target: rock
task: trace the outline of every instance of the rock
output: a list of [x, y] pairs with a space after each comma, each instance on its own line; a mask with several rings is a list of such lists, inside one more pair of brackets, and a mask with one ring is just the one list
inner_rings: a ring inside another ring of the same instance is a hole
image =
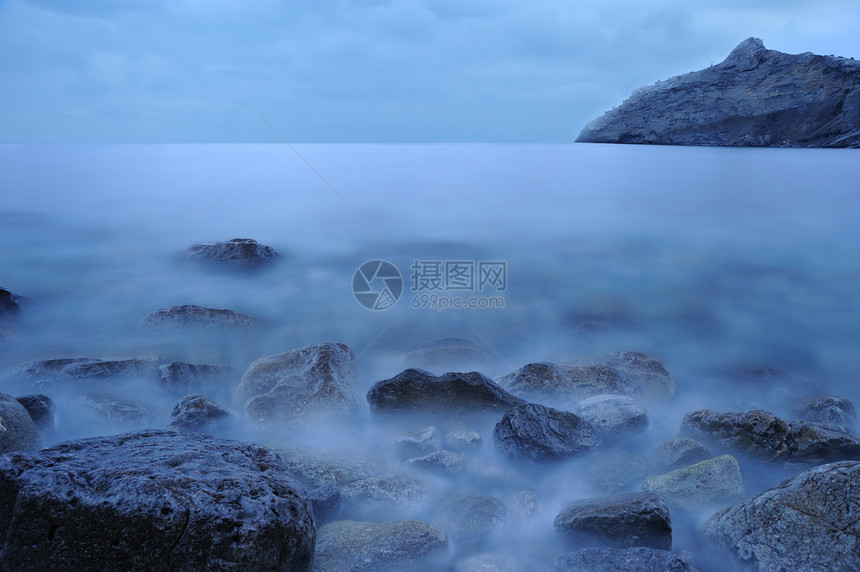
[[192, 364], [179, 361], [174, 361], [159, 366], [158, 383], [164, 388], [176, 391], [198, 390], [202, 387], [227, 382], [233, 375], [233, 368], [227, 365]]
[[47, 431], [52, 429], [54, 425], [54, 403], [48, 396], [41, 394], [36, 394], [19, 397], [17, 400], [27, 411], [39, 431]]
[[810, 54], [790, 55], [766, 49], [760, 39], [749, 38], [737, 46], [722, 63], [697, 71], [674, 77], [637, 90], [622, 104], [586, 125], [577, 138], [578, 142], [607, 143], [642, 143], [674, 145], [765, 146], [794, 147], [860, 147], [860, 62], [837, 57]]
[[145, 407], [136, 403], [89, 395], [83, 395], [76, 398], [73, 402], [78, 406], [83, 407], [96, 414], [103, 419], [119, 427], [131, 428], [142, 427], [151, 423], [154, 419], [153, 413]]
[[577, 400], [577, 386], [565, 373], [560, 367], [553, 363], [541, 362], [539, 363], [530, 363], [515, 371], [502, 376], [497, 379], [498, 384], [513, 394], [523, 398], [538, 401], [546, 401], [554, 404], [565, 405]]
[[713, 457], [710, 451], [700, 442], [689, 438], [676, 438], [660, 444], [652, 448], [647, 452], [646, 459], [653, 473], [660, 474], [691, 465]]
[[836, 396], [828, 396], [806, 400], [794, 407], [791, 412], [792, 416], [805, 421], [839, 425], [853, 431], [855, 427], [855, 419], [856, 411], [852, 402], [847, 398]]
[[260, 322], [256, 318], [227, 309], [219, 309], [204, 307], [196, 305], [183, 305], [158, 310], [147, 316], [142, 321], [142, 325], [149, 327], [188, 327], [210, 329], [252, 328], [260, 326]]
[[411, 431], [402, 435], [396, 436], [394, 440], [395, 451], [401, 459], [406, 459], [427, 454], [441, 449], [442, 445], [438, 429], [433, 426], [428, 426], [420, 429]]
[[506, 518], [506, 510], [503, 502], [495, 497], [464, 492], [456, 492], [443, 499], [430, 521], [446, 532], [457, 551], [472, 550], [496, 539], [504, 527]]
[[473, 461], [467, 456], [452, 451], [444, 450], [439, 450], [424, 456], [407, 460], [408, 465], [439, 474], [447, 476], [462, 476], [468, 473]]
[[844, 461], [815, 467], [786, 480], [775, 487], [744, 502], [716, 513], [702, 526], [702, 533], [713, 545], [715, 555], [740, 570], [802, 570], [812, 572], [839, 570], [858, 570], [860, 561], [860, 524], [856, 510], [860, 502], [860, 462]]
[[596, 546], [629, 547], [644, 546], [670, 551], [672, 544], [672, 527], [668, 508], [660, 496], [652, 492], [637, 492], [635, 493], [621, 493], [607, 497], [578, 500], [566, 505], [554, 520], [555, 531], [569, 544], [577, 547]]
[[351, 349], [344, 343], [322, 343], [288, 351], [256, 360], [245, 373], [234, 394], [234, 400], [248, 418], [257, 423], [290, 423], [311, 418], [329, 418], [354, 415], [360, 406], [354, 383], [353, 361], [355, 357]]
[[565, 373], [577, 387], [577, 392], [582, 399], [596, 395], [605, 394], [625, 395], [647, 402], [666, 403], [674, 397], [676, 386], [675, 378], [659, 358], [638, 352], [616, 352], [607, 355], [581, 359], [562, 368]]
[[[25, 407], [10, 395], [0, 392], [0, 454], [12, 451], [31, 451], [39, 448], [41, 441], [36, 425]], [[2, 513], [0, 513], [0, 528], [2, 524]]]
[[537, 463], [542, 463], [566, 460], [596, 449], [601, 444], [589, 423], [572, 413], [554, 409], [537, 404], [524, 404], [510, 409], [496, 425], [493, 434], [495, 444], [498, 450], [512, 459]]
[[582, 468], [581, 479], [586, 488], [596, 493], [611, 494], [626, 488], [637, 487], [647, 477], [647, 468], [645, 462], [640, 456], [630, 452], [621, 450], [613, 450], [605, 453], [598, 453], [586, 466]]
[[735, 458], [729, 455], [724, 455], [646, 479], [641, 486], [643, 490], [656, 492], [672, 505], [689, 511], [693, 511], [727, 505], [742, 499], [745, 493], [742, 475], [739, 464]]
[[97, 570], [187, 569], [310, 570], [316, 534], [313, 519], [301, 488], [276, 454], [253, 444], [216, 439], [202, 434], [182, 434], [166, 431], [146, 431], [66, 442], [38, 452], [9, 454], [0, 458], [0, 564], [6, 570], [11, 562], [20, 570], [81, 569]]
[[616, 395], [599, 395], [582, 400], [575, 411], [579, 417], [589, 422], [600, 439], [605, 442], [613, 442], [625, 440], [641, 433], [647, 429], [649, 422], [645, 408], [628, 396]]
[[372, 570], [387, 570], [422, 571], [446, 570], [451, 557], [446, 534], [430, 524], [413, 520], [389, 522], [361, 522], [341, 520], [324, 525], [319, 530], [313, 566], [313, 572], [332, 572]]
[[182, 397], [173, 409], [167, 428], [176, 431], [210, 432], [216, 429], [231, 417], [230, 413], [211, 399], [201, 394], [193, 394]]
[[585, 548], [567, 555], [556, 558], [553, 562], [550, 572], [696, 572], [689, 563], [679, 555], [667, 551], [644, 547], [632, 548]]
[[186, 256], [206, 262], [217, 263], [224, 266], [236, 268], [253, 268], [263, 266], [280, 258], [280, 254], [270, 247], [259, 243], [255, 240], [246, 238], [235, 238], [225, 242], [195, 244], [185, 251]]
[[55, 382], [66, 382], [73, 381], [77, 382], [96, 383], [139, 378], [148, 380], [153, 378], [157, 369], [157, 363], [152, 358], [140, 358], [109, 360], [105, 360], [94, 358], [78, 357], [41, 360], [26, 364], [12, 375], [37, 385], [43, 385]]
[[477, 452], [482, 449], [483, 443], [480, 434], [474, 431], [468, 430], [455, 430], [446, 434], [444, 440], [446, 448], [454, 451], [468, 454]]
[[343, 496], [340, 488], [331, 483], [327, 483], [308, 492], [307, 497], [311, 505], [317, 527], [332, 521], [339, 520], [343, 507]]
[[497, 415], [503, 413], [512, 406], [524, 403], [522, 400], [508, 393], [491, 380], [478, 372], [462, 373], [449, 372], [439, 376], [435, 376], [423, 370], [407, 369], [393, 378], [377, 382], [367, 393], [367, 400], [374, 415], [397, 414], [409, 414], [421, 416], [438, 416], [445, 418], [455, 415], [468, 415], [472, 414]]
[[19, 297], [11, 291], [4, 288], [0, 287], [0, 316], [16, 314], [20, 309], [20, 303], [21, 301]]
[[395, 473], [387, 466], [362, 459], [312, 453], [297, 449], [284, 449], [278, 451], [293, 474], [311, 491], [329, 485], [336, 486], [342, 498], [342, 518], [374, 520], [384, 519], [393, 514], [416, 516], [422, 512], [435, 492], [434, 488], [423, 480]]
[[694, 438], [715, 449], [726, 451], [768, 463], [792, 463], [815, 464], [837, 460], [860, 459], [860, 438], [838, 426], [797, 421], [789, 422], [765, 411], [758, 410], [736, 413], [718, 413], [707, 410], [699, 410], [687, 414], [683, 419], [680, 434]]

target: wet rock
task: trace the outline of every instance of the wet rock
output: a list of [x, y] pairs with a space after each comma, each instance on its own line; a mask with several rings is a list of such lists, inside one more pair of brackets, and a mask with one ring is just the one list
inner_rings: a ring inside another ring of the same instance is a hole
[[297, 449], [283, 449], [278, 452], [292, 472], [310, 491], [328, 485], [335, 486], [340, 492], [342, 499], [342, 517], [348, 519], [379, 520], [395, 514], [411, 517], [420, 515], [436, 490], [422, 479], [399, 474], [383, 464], [343, 456], [323, 455]]
[[253, 268], [263, 266], [280, 258], [280, 254], [270, 247], [259, 243], [255, 240], [247, 238], [236, 238], [223, 242], [196, 244], [187, 249], [184, 253], [190, 258], [234, 268]]
[[309, 491], [306, 496], [311, 505], [315, 523], [318, 527], [329, 522], [339, 520], [343, 509], [343, 497], [340, 488], [331, 483], [326, 483], [321, 486]]
[[605, 442], [615, 442], [624, 440], [640, 434], [647, 429], [649, 422], [645, 408], [628, 396], [616, 395], [599, 395], [582, 400], [574, 411], [577, 415], [590, 423], [598, 437]]
[[253, 362], [243, 377], [234, 394], [235, 403], [241, 408], [247, 418], [257, 423], [288, 423], [311, 418], [326, 418], [355, 414], [360, 406], [354, 383], [353, 352], [345, 343], [321, 343], [262, 358]]
[[229, 380], [233, 375], [233, 368], [227, 365], [192, 364], [179, 361], [174, 361], [159, 366], [158, 377], [158, 383], [164, 388], [175, 391], [181, 391], [198, 390], [204, 387], [221, 384]]
[[[29, 451], [39, 448], [41, 441], [36, 425], [25, 407], [10, 395], [0, 392], [0, 454], [12, 451]], [[2, 526], [2, 514], [0, 514], [0, 526]]]
[[68, 442], [33, 453], [17, 453], [0, 457], [0, 562], [22, 570], [83, 569], [97, 570], [188, 569], [309, 570], [316, 536], [312, 516], [298, 484], [275, 453], [253, 444], [217, 439], [200, 434], [182, 434], [166, 431], [144, 431]]
[[450, 495], [443, 499], [430, 521], [446, 532], [452, 544], [458, 551], [473, 550], [497, 538], [505, 526], [506, 510], [503, 502], [495, 497], [464, 492], [459, 492]]
[[48, 396], [41, 394], [35, 394], [20, 397], [16, 399], [20, 404], [24, 406], [39, 431], [48, 431], [52, 429], [54, 425], [54, 403]]
[[20, 297], [9, 290], [0, 287], [0, 316], [16, 314], [20, 311]]
[[745, 495], [742, 474], [737, 460], [729, 455], [724, 455], [644, 480], [642, 490], [656, 492], [672, 505], [690, 511], [727, 505], [739, 501]]
[[522, 400], [508, 393], [488, 378], [477, 372], [463, 373], [448, 372], [440, 376], [435, 376], [425, 371], [413, 369], [407, 369], [393, 378], [377, 382], [367, 393], [367, 400], [374, 415], [397, 414], [410, 414], [422, 416], [439, 416], [446, 418], [455, 415], [483, 414], [496, 415], [503, 413], [512, 406], [523, 403]]
[[585, 487], [594, 492], [607, 494], [614, 493], [626, 488], [637, 487], [647, 477], [647, 468], [645, 462], [640, 456], [628, 451], [618, 450], [613, 450], [603, 453], [599, 453], [582, 468], [580, 477]]
[[702, 533], [713, 545], [715, 554], [721, 559], [726, 559], [739, 570], [802, 570], [812, 572], [839, 570], [857, 570], [860, 559], [860, 525], [856, 511], [860, 503], [860, 462], [844, 461], [815, 467], [784, 481], [777, 486], [742, 503], [714, 514], [702, 527]]
[[789, 422], [765, 411], [757, 410], [735, 413], [719, 413], [707, 410], [699, 410], [687, 414], [683, 419], [680, 434], [696, 439], [711, 447], [768, 463], [783, 463], [816, 464], [836, 460], [860, 459], [860, 440], [857, 436], [838, 426], [796, 421]]
[[447, 538], [444, 532], [427, 523], [413, 520], [389, 522], [362, 522], [341, 520], [324, 525], [319, 530], [313, 566], [313, 572], [333, 572], [369, 570], [398, 570], [420, 572], [446, 569], [450, 560], [450, 551]]
[[810, 422], [840, 425], [852, 431], [855, 429], [855, 421], [856, 411], [854, 405], [849, 399], [838, 396], [828, 396], [819, 398], [809, 399], [800, 403], [792, 409], [791, 413], [794, 418]]
[[179, 431], [211, 432], [223, 425], [231, 416], [229, 412], [211, 399], [201, 394], [193, 394], [182, 397], [173, 409], [167, 429]]
[[444, 440], [446, 448], [458, 452], [468, 454], [482, 450], [483, 444], [480, 434], [474, 431], [468, 430], [455, 430], [446, 434]]
[[41, 360], [26, 364], [15, 372], [12, 376], [31, 382], [36, 385], [43, 385], [55, 382], [67, 382], [71, 381], [89, 383], [97, 383], [138, 378], [152, 380], [157, 370], [157, 362], [151, 358], [140, 358], [109, 360], [105, 360], [94, 358], [78, 357]]
[[94, 414], [118, 427], [122, 427], [127, 429], [145, 426], [152, 423], [155, 416], [150, 410], [140, 404], [91, 395], [81, 395], [74, 400], [74, 404]]
[[407, 460], [408, 465], [441, 475], [450, 476], [462, 476], [468, 473], [472, 463], [471, 458], [456, 452], [445, 450], [438, 450], [424, 456]]
[[495, 426], [493, 437], [498, 450], [512, 459], [537, 463], [561, 461], [595, 450], [601, 443], [588, 422], [569, 412], [557, 410], [537, 404], [517, 405], [509, 410]]
[[676, 386], [675, 378], [662, 361], [656, 357], [637, 352], [616, 352], [607, 355], [581, 359], [569, 365], [563, 367], [563, 371], [577, 387], [577, 393], [581, 399], [596, 395], [605, 394], [627, 395], [646, 402], [666, 403], [674, 397]]
[[635, 547], [633, 548], [585, 548], [557, 558], [553, 562], [550, 572], [696, 572], [682, 556], [671, 552], [645, 547]]
[[691, 465], [712, 458], [711, 452], [700, 442], [689, 438], [676, 438], [660, 444], [650, 449], [646, 455], [646, 460], [653, 473], [660, 474]]
[[528, 400], [545, 402], [562, 406], [569, 405], [579, 400], [578, 386], [557, 364], [541, 362], [539, 363], [530, 363], [515, 371], [497, 378], [498, 384], [513, 394]]
[[423, 428], [411, 431], [395, 437], [394, 442], [395, 450], [400, 458], [406, 459], [425, 455], [442, 448], [441, 438], [438, 429], [433, 426], [428, 426]]
[[211, 329], [255, 328], [261, 324], [256, 318], [227, 309], [220, 309], [204, 307], [196, 305], [182, 305], [158, 310], [147, 316], [142, 320], [142, 324], [147, 327], [186, 327]]
[[660, 496], [652, 492], [638, 492], [636, 493], [621, 493], [607, 497], [577, 500], [566, 505], [554, 520], [555, 531], [569, 544], [577, 547], [596, 546], [629, 547], [644, 546], [670, 551], [672, 544], [672, 529], [668, 507]]

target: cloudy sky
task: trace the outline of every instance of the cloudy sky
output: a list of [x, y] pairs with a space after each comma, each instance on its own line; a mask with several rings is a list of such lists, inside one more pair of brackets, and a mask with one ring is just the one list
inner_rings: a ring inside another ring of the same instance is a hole
[[588, 121], [621, 101], [636, 87], [719, 62], [745, 37], [759, 36], [769, 48], [791, 53], [810, 52], [860, 57], [860, 4], [855, 0], [580, 0], [0, 0], [0, 142], [276, 142], [258, 112], [290, 142], [426, 142], [431, 141], [568, 142]]

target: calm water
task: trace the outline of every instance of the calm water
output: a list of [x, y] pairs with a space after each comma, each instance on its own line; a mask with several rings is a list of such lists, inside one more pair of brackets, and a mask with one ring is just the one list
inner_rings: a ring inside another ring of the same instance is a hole
[[[573, 145], [536, 179], [564, 147], [549, 145], [296, 145], [297, 150], [325, 181], [285, 145], [97, 146], [0, 146], [0, 284], [32, 299], [20, 321], [8, 325], [0, 349], [0, 371], [30, 360], [64, 356], [119, 357], [158, 355], [199, 363], [230, 363], [241, 373], [255, 358], [322, 341], [344, 341], [358, 354], [359, 391], [403, 369], [400, 355], [438, 337], [470, 339], [492, 358], [481, 370], [492, 377], [537, 360], [561, 361], [602, 352], [631, 349], [660, 355], [677, 376], [680, 391], [673, 407], [652, 416], [654, 440], [673, 437], [682, 415], [693, 408], [739, 409], [747, 402], [737, 372], [765, 366], [782, 368], [857, 401], [856, 375], [860, 368], [860, 224], [860, 159], [851, 150], [731, 149]], [[508, 272], [503, 309], [438, 311], [412, 307], [410, 265], [415, 261], [504, 261]], [[263, 318], [267, 327], [252, 334], [154, 334], [137, 327], [142, 318], [156, 309], [182, 303], [229, 308]], [[268, 270], [240, 276], [190, 264], [179, 255], [188, 245], [249, 236], [282, 252], [284, 261]], [[359, 264], [376, 258], [392, 261], [405, 277], [405, 292], [394, 308], [375, 312], [358, 305], [350, 289]], [[74, 411], [59, 409], [55, 440], [99, 433], [107, 428], [78, 421]], [[167, 415], [175, 399], [144, 385], [115, 397], [138, 399]], [[22, 394], [27, 389], [0, 377], [0, 391]], [[215, 397], [231, 407], [228, 390]]]

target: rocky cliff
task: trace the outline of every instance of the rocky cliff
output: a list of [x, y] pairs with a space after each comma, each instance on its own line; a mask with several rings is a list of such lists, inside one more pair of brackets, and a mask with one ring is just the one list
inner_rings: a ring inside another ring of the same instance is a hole
[[822, 147], [860, 147], [860, 62], [840, 57], [815, 55], [811, 53], [793, 55], [766, 49], [760, 39], [749, 38], [737, 46], [723, 62], [705, 69], [675, 77], [637, 90], [622, 104], [589, 123], [577, 138], [577, 142], [725, 146]]

